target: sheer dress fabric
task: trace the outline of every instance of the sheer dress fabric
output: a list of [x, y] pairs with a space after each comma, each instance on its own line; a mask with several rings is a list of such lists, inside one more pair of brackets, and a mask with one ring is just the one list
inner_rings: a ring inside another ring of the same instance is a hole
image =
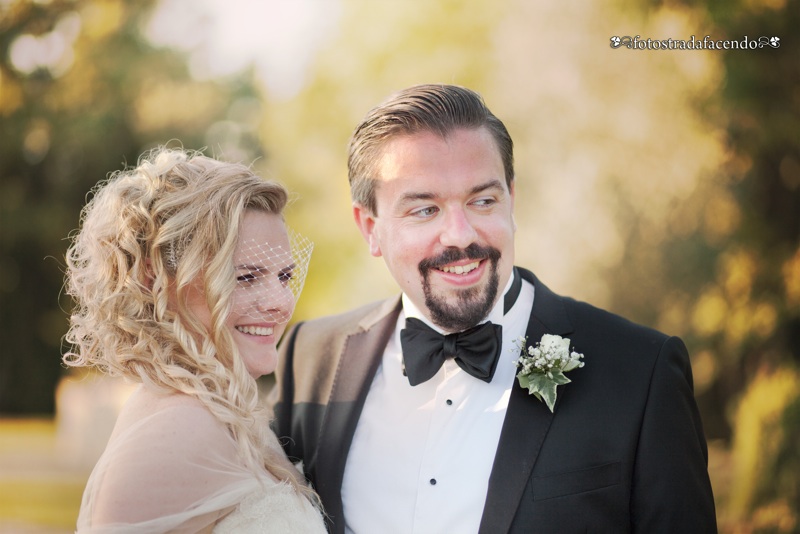
[[175, 532], [179, 533], [212, 532], [279, 532], [324, 533], [325, 529], [320, 513], [288, 484], [274, 480], [266, 471], [259, 478], [246, 468], [239, 459], [235, 443], [228, 431], [198, 399], [180, 394], [164, 394], [141, 385], [127, 402], [119, 417], [106, 449], [93, 470], [84, 492], [76, 530], [80, 534]]

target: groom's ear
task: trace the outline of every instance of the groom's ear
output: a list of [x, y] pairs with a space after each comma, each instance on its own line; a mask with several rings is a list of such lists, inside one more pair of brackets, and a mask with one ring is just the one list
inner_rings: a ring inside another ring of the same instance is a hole
[[357, 202], [353, 204], [353, 215], [357, 225], [368, 245], [371, 255], [378, 257], [382, 256], [379, 240], [375, 230], [376, 224], [376, 218], [369, 209], [361, 204]]
[[515, 188], [515, 180], [512, 180], [509, 188], [509, 192], [511, 204], [511, 216], [512, 226], [515, 234], [517, 230], [517, 224], [515, 220], [514, 213]]

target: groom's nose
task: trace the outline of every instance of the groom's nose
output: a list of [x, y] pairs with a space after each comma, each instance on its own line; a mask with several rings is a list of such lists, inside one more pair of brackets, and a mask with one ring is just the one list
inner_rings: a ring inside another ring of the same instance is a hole
[[440, 243], [444, 246], [464, 249], [477, 240], [478, 234], [468, 214], [463, 207], [446, 209], [443, 215], [443, 220], [439, 238]]

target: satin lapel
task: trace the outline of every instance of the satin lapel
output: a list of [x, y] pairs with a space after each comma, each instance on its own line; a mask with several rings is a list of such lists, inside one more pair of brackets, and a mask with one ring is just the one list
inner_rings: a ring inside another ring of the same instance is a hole
[[358, 331], [347, 338], [336, 372], [336, 378], [326, 410], [320, 433], [317, 463], [317, 490], [326, 506], [326, 512], [335, 525], [334, 532], [343, 532], [344, 527], [342, 502], [340, 493], [346, 461], [359, 417], [372, 381], [387, 343], [394, 330], [400, 308], [399, 298], [395, 305], [381, 311], [376, 317], [362, 321]]
[[[518, 385], [515, 378], [489, 482], [488, 492], [479, 532], [484, 533], [507, 532], [510, 528], [543, 442], [554, 416], [543, 402], [539, 401]], [[535, 288], [533, 309], [526, 331], [527, 338], [532, 343], [546, 333], [562, 335], [570, 333], [572, 328], [560, 299], [528, 271], [520, 269], [523, 279], [533, 284]]]

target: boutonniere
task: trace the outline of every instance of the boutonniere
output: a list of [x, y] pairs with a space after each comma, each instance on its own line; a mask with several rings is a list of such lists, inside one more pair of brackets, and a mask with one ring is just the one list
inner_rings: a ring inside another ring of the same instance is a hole
[[572, 382], [563, 373], [585, 366], [583, 360], [584, 355], [570, 350], [569, 346], [570, 340], [557, 335], [545, 334], [539, 342], [534, 345], [527, 346], [527, 338], [521, 337], [515, 341], [516, 349], [520, 351], [520, 357], [513, 362], [520, 370], [517, 375], [520, 386], [528, 389], [529, 393], [535, 395], [540, 401], [544, 401], [552, 413], [554, 409], [557, 394], [556, 390], [557, 386]]

